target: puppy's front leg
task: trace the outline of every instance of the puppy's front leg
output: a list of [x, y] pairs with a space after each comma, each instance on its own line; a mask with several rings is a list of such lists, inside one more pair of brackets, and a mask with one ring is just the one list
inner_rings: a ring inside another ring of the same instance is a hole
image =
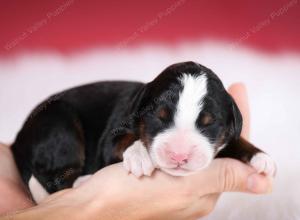
[[227, 157], [237, 159], [241, 161], [249, 164], [256, 169], [258, 173], [263, 173], [269, 176], [274, 176], [276, 173], [276, 165], [272, 158], [268, 155], [260, 150], [244, 139], [243, 138], [239, 138], [239, 139], [231, 142], [222, 150], [218, 153], [216, 157], [218, 158], [222, 158]]
[[155, 168], [152, 162], [149, 154], [146, 148], [140, 140], [136, 140], [132, 145], [127, 148], [123, 154], [123, 165], [125, 169], [129, 172], [130, 172], [137, 177], [140, 177], [144, 175], [149, 176], [151, 176], [152, 173]]

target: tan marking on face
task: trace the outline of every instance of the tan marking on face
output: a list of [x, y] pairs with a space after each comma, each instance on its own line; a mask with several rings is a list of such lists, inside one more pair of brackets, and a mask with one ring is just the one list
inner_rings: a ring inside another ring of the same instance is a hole
[[217, 148], [221, 146], [225, 143], [226, 133], [224, 130], [219, 137], [218, 140], [216, 147], [217, 147]]
[[211, 124], [214, 120], [211, 114], [209, 113], [204, 113], [204, 114], [201, 118], [201, 124], [203, 125], [207, 125]]
[[158, 113], [158, 117], [163, 120], [167, 119], [169, 115], [169, 113], [167, 109], [165, 108], [161, 108]]
[[145, 131], [145, 124], [142, 120], [140, 123], [140, 128], [139, 126], [140, 130], [140, 138], [142, 142], [145, 146], [146, 147], [148, 147], [150, 143], [149, 137], [147, 135]]

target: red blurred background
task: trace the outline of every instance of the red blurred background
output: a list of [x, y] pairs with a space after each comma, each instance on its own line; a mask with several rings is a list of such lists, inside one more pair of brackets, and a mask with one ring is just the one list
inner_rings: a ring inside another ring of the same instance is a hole
[[174, 44], [184, 41], [198, 41], [202, 39], [217, 39], [227, 41], [234, 44], [253, 46], [260, 49], [272, 52], [286, 50], [300, 51], [300, 5], [297, 0], [268, 0], [264, 1], [254, 0], [230, 0], [226, 1], [208, 0], [163, 0], [144, 1], [136, 0], [121, 1], [77, 0], [2, 0], [0, 4], [0, 25], [1, 29], [0, 42], [1, 47], [0, 51], [1, 55], [8, 55], [17, 53], [24, 50], [33, 49], [47, 49], [56, 50], [66, 53], [81, 49], [92, 48], [96, 46], [120, 46], [125, 47], [135, 46], [147, 42]]

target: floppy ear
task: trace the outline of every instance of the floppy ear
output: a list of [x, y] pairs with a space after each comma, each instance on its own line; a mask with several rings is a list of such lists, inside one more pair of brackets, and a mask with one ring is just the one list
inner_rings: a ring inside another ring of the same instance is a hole
[[123, 152], [132, 144], [137, 140], [139, 139], [139, 128], [138, 123], [140, 116], [140, 108], [143, 97], [144, 99], [145, 90], [146, 90], [145, 86], [143, 86], [139, 89], [138, 89], [132, 98], [130, 103], [126, 103], [127, 105], [127, 117], [122, 125], [120, 130], [117, 130], [117, 135], [114, 136], [113, 141], [115, 145], [114, 155], [120, 160], [123, 160]]
[[137, 128], [144, 112], [145, 110], [145, 105], [147, 98], [148, 84], [147, 84], [143, 86], [136, 92], [136, 93], [132, 99], [131, 103], [128, 103], [129, 107], [128, 108], [128, 117], [130, 124], [129, 122], [128, 129], [130, 130], [136, 134], [137, 132]]
[[238, 139], [240, 138], [241, 131], [242, 129], [243, 121], [241, 113], [238, 107], [233, 98], [229, 95], [230, 96], [231, 106], [231, 126], [230, 124], [231, 128], [230, 127], [231, 132], [230, 133], [232, 134], [233, 138], [237, 140]]
[[129, 112], [127, 113], [132, 114], [138, 113], [139, 109], [141, 105], [141, 103], [144, 97], [146, 89], [146, 85], [145, 85], [141, 87], [137, 92], [133, 98], [133, 100], [130, 104], [129, 108]]

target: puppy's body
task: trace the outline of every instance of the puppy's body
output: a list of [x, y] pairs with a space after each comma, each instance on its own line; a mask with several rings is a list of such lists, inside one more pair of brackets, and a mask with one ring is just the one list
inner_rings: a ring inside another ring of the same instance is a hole
[[[31, 114], [20, 131], [12, 148], [19, 169], [26, 184], [33, 174], [41, 183], [51, 193], [64, 188], [72, 186], [74, 179], [80, 175], [84, 175], [93, 173], [105, 166], [121, 161], [113, 151], [116, 143], [117, 131], [120, 135], [123, 129], [113, 130], [120, 127], [120, 122], [127, 120], [128, 113], [127, 109], [137, 92], [143, 85], [142, 83], [132, 82], [100, 82], [71, 89], [55, 95], [51, 97], [39, 105]], [[68, 170], [70, 176], [65, 176]]]
[[[190, 174], [207, 166], [214, 157], [232, 157], [251, 164], [260, 172], [264, 172], [270, 175], [274, 174], [274, 163], [268, 156], [250, 144], [240, 138], [242, 123], [241, 115], [234, 101], [226, 91], [217, 76], [210, 70], [196, 63], [187, 62], [173, 65], [169, 67], [150, 83], [146, 84], [135, 82], [102, 82], [71, 89], [51, 97], [36, 108], [27, 120], [18, 135], [12, 147], [15, 158], [23, 179], [30, 187], [34, 185], [44, 188], [49, 194], [65, 188], [71, 187], [78, 177], [94, 173], [105, 166], [124, 160], [124, 167], [136, 176], [150, 175], [154, 169], [158, 168], [172, 175], [182, 176]], [[34, 199], [39, 200], [33, 193]]]

